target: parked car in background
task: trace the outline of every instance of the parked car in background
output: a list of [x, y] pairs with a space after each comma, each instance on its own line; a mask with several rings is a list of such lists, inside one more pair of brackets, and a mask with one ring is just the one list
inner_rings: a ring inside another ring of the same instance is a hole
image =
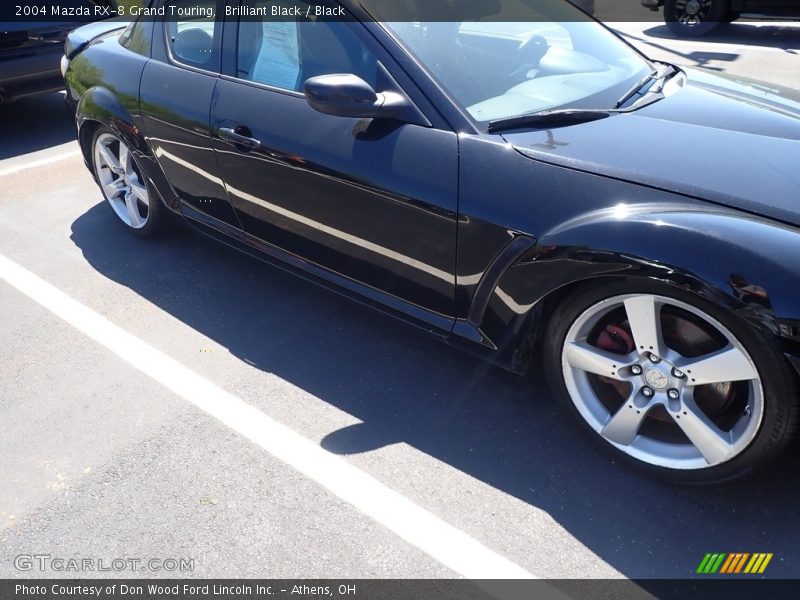
[[595, 0], [568, 0], [573, 4], [584, 11], [589, 14], [593, 14], [595, 9]]
[[[22, 21], [0, 22], [0, 104], [6, 103], [30, 96], [58, 91], [64, 89], [63, 75], [60, 68], [65, 41], [69, 32], [93, 19], [85, 18], [79, 20], [56, 22], [49, 21], [31, 22]], [[63, 7], [84, 5], [94, 9], [94, 5], [112, 7], [116, 6], [116, 0], [59, 0], [58, 5]]]
[[663, 6], [665, 22], [668, 28], [678, 36], [689, 36], [693, 37], [705, 35], [722, 23], [731, 22], [743, 16], [751, 18], [800, 20], [800, 2], [796, 0], [641, 0], [642, 5], [654, 11]]
[[[797, 166], [800, 162], [800, 93], [652, 61], [563, 0], [530, 2], [530, 20], [493, 20], [504, 0], [424, 0], [426, 14], [449, 14], [460, 7], [469, 18], [429, 21], [401, 13], [402, 3], [373, 0], [339, 0], [354, 19], [263, 22], [229, 17], [222, 23], [199, 17], [132, 23], [120, 36], [82, 28], [69, 37], [68, 98], [76, 107], [78, 138], [86, 164], [121, 227], [142, 239], [159, 235], [175, 216], [213, 238], [406, 321], [520, 375], [536, 365], [548, 373], [554, 394], [600, 444], [619, 458], [674, 481], [711, 483], [741, 477], [768, 466], [796, 435], [800, 413], [800, 205], [797, 200]], [[172, 0], [164, 3], [187, 8], [214, 0]], [[295, 0], [300, 15], [313, 14], [309, 1]], [[267, 7], [272, 0], [247, 0], [246, 9]], [[465, 372], [461, 387], [477, 375]]]

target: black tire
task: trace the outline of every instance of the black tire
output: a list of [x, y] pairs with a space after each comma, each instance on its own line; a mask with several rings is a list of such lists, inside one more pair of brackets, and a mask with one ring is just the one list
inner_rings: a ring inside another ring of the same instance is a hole
[[[550, 322], [544, 338], [544, 357], [547, 377], [554, 393], [603, 448], [617, 458], [649, 474], [675, 483], [688, 484], [710, 484], [735, 480], [761, 471], [779, 457], [797, 433], [800, 410], [800, 393], [797, 375], [780, 350], [775, 338], [729, 311], [693, 294], [656, 282], [615, 281], [583, 287], [564, 300]], [[567, 388], [562, 361], [562, 353], [568, 332], [578, 317], [598, 303], [611, 298], [628, 294], [658, 295], [684, 302], [714, 318], [734, 335], [750, 356], [761, 380], [763, 395], [763, 416], [754, 438], [739, 454], [722, 463], [704, 468], [686, 470], [661, 467], [639, 460], [622, 451], [601, 436], [580, 413]]]
[[696, 0], [666, 0], [663, 8], [665, 22], [670, 31], [678, 37], [698, 37], [708, 34], [722, 23], [727, 22], [727, 16], [730, 11], [729, 0], [698, 0], [701, 4], [708, 3], [692, 16], [692, 22], [686, 23], [685, 19], [691, 14], [688, 9], [689, 3]]
[[[155, 238], [172, 229], [174, 222], [169, 210], [163, 204], [156, 190], [151, 186], [138, 158], [132, 151], [131, 156], [141, 180], [148, 192], [150, 200], [148, 206], [146, 222], [142, 227], [134, 228], [118, 218], [117, 220], [130, 234], [143, 238]], [[91, 150], [92, 167], [95, 174], [95, 178], [99, 185], [98, 168], [95, 158], [95, 148], [100, 137], [109, 135], [114, 136], [118, 141], [120, 137], [110, 129], [104, 126], [99, 126], [94, 132], [92, 139]], [[110, 201], [100, 186], [106, 202], [110, 206]]]
[[741, 13], [730, 10], [728, 10], [724, 17], [724, 22], [727, 23], [731, 23], [737, 20], [741, 17]]

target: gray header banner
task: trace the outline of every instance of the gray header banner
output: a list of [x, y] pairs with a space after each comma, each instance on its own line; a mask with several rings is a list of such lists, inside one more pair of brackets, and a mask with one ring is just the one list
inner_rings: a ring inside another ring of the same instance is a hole
[[179, 20], [187, 18], [210, 18], [216, 20], [238, 18], [250, 20], [327, 19], [429, 22], [473, 21], [524, 22], [555, 20], [565, 22], [595, 19], [610, 22], [663, 22], [662, 10], [658, 7], [661, 0], [644, 0], [649, 6], [642, 5], [642, 0], [428, 0], [422, 1], [380, 0], [204, 0], [173, 2], [157, 0], [4, 0], [0, 5], [0, 36], [4, 26], [15, 23], [50, 22], [55, 23], [74, 22], [78, 23], [109, 19], [129, 21], [137, 19]]

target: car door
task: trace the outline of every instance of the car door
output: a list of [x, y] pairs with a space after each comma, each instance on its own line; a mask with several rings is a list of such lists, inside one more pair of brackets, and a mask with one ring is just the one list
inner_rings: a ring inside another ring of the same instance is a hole
[[[168, 13], [192, 15], [156, 22], [153, 43], [153, 60], [149, 61], [143, 73], [140, 89], [140, 106], [143, 117], [145, 137], [186, 215], [228, 233], [241, 236], [241, 226], [228, 200], [212, 146], [209, 116], [212, 98], [219, 79], [220, 53], [223, 24], [213, 18], [224, 11], [224, 2], [216, 0], [173, 0], [160, 3]], [[176, 198], [164, 198], [170, 203]]]
[[[302, 83], [311, 76], [352, 72], [378, 89], [399, 86], [384, 67], [388, 60], [362, 23], [311, 19], [255, 22], [245, 20], [227, 26], [225, 44], [228, 64], [216, 90], [211, 119], [214, 127], [214, 144], [231, 201], [250, 240], [286, 251], [343, 284], [355, 283], [381, 293], [380, 298], [433, 323], [449, 323], [454, 313], [457, 188], [457, 137], [454, 132], [432, 126], [423, 119], [417, 124], [381, 119], [369, 120], [331, 116], [315, 111], [305, 100]], [[271, 0], [245, 1], [250, 8], [270, 7]], [[298, 0], [299, 13], [306, 16], [308, 4]]]

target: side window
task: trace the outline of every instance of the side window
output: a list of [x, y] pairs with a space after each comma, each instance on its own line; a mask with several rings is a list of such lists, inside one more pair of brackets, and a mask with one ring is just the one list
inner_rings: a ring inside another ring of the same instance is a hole
[[182, 20], [166, 20], [167, 41], [172, 58], [179, 63], [206, 70], [215, 71], [219, 70], [219, 43], [222, 33], [222, 23], [215, 21], [215, 16], [219, 7], [217, 0], [174, 0], [167, 5], [175, 6], [174, 14], [192, 15]]
[[146, 57], [150, 57], [151, 53], [152, 39], [152, 21], [141, 19], [140, 20], [132, 21], [124, 31], [119, 40], [119, 44], [131, 51]]
[[[288, 20], [240, 21], [239, 28], [237, 63], [237, 74], [239, 78], [290, 91], [302, 92], [305, 80], [318, 75], [351, 73], [357, 75], [375, 88], [378, 70], [378, 61], [357, 35], [351, 23], [314, 18], [314, 7], [318, 2], [312, 4], [303, 0], [280, 0], [279, 5], [286, 7], [297, 7], [297, 13], [311, 16]], [[250, 0], [245, 5], [269, 12], [271, 6], [276, 4], [275, 0]]]

